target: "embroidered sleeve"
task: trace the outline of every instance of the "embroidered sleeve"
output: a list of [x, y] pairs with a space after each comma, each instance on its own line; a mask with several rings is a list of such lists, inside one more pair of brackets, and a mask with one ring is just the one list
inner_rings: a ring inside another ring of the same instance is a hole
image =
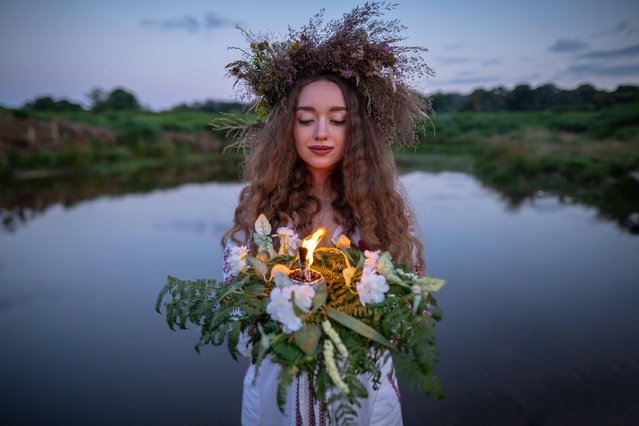
[[226, 245], [223, 255], [223, 274], [225, 282], [229, 284], [236, 278], [237, 278], [242, 271], [248, 267], [246, 257], [248, 253], [247, 245], [238, 246], [229, 241]]
[[228, 243], [227, 245], [224, 249], [223, 254], [223, 273], [224, 279], [227, 284], [229, 284], [232, 279], [230, 261], [230, 248]]
[[[246, 246], [239, 246], [228, 240], [223, 252], [223, 272], [224, 280], [229, 286], [232, 282], [246, 265], [245, 257], [247, 252]], [[241, 355], [250, 359], [252, 354], [252, 346], [251, 337], [246, 330], [240, 333], [240, 334], [236, 348]]]

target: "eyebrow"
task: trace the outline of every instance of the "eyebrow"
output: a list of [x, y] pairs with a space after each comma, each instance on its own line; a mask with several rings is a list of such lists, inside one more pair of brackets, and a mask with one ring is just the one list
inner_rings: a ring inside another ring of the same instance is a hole
[[[296, 108], [296, 111], [300, 110], [305, 111], [309, 111], [313, 112], [316, 111], [314, 107], [310, 106], [300, 106]], [[344, 106], [334, 106], [329, 109], [329, 111], [346, 111], [348, 107]]]

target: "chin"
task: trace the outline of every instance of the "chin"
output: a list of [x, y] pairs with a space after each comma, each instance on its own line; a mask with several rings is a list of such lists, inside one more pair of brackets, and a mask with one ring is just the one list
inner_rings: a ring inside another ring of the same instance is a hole
[[305, 164], [308, 170], [312, 172], [314, 171], [321, 172], [329, 172], [335, 169], [339, 161], [323, 162], [313, 161], [311, 162], [305, 161]]

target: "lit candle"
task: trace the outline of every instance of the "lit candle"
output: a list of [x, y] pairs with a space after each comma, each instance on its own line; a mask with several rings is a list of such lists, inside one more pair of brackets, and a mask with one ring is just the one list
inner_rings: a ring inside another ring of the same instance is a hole
[[319, 242], [326, 232], [324, 228], [319, 228], [310, 236], [303, 240], [301, 247], [299, 249], [299, 260], [300, 268], [292, 271], [289, 275], [289, 278], [295, 283], [300, 283], [311, 285], [316, 285], [320, 282], [324, 282], [323, 276], [317, 271], [310, 269], [313, 262], [313, 253]]
[[310, 270], [311, 272], [310, 265], [307, 265], [307, 259], [308, 249], [303, 246], [299, 248], [299, 261], [300, 267], [304, 281], [310, 281], [311, 275]]

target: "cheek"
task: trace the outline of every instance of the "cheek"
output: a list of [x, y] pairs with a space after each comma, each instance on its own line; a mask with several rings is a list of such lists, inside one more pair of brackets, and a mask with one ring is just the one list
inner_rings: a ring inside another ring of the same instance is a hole
[[295, 146], [296, 151], [298, 155], [299, 156], [302, 149], [304, 147], [305, 141], [303, 130], [296, 126], [294, 129], [293, 134]]
[[344, 130], [340, 132], [338, 136], [339, 140], [338, 144], [340, 152], [340, 156], [339, 154], [340, 159], [343, 158], [346, 148], [347, 142], [347, 138], [346, 131], [344, 128]]

